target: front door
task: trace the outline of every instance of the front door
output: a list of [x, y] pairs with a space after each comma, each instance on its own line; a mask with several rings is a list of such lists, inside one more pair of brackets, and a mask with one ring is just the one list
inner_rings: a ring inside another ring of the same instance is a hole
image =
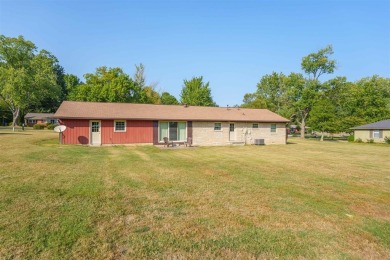
[[236, 140], [235, 127], [234, 123], [230, 123], [229, 130], [229, 141], [234, 141]]
[[90, 144], [93, 145], [101, 145], [101, 123], [102, 122], [94, 120], [96, 121], [90, 121], [90, 136], [91, 136], [90, 140]]

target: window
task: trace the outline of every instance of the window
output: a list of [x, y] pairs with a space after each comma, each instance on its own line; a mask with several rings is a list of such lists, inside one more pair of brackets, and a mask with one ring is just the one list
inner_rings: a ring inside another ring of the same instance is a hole
[[271, 132], [276, 132], [276, 124], [271, 124]]
[[92, 122], [92, 132], [100, 132], [100, 123], [95, 121], [96, 122]]
[[168, 137], [169, 141], [185, 141], [186, 139], [186, 132], [187, 134], [186, 127], [186, 122], [160, 122], [159, 125], [159, 141], [161, 141], [162, 142], [164, 137]]
[[258, 123], [254, 123], [252, 126], [252, 128], [259, 128], [259, 124]]
[[214, 123], [214, 131], [221, 131], [222, 129], [221, 123]]
[[28, 119], [28, 123], [32, 124], [36, 123], [36, 120], [34, 119]]
[[381, 138], [382, 136], [381, 130], [373, 130], [372, 133], [372, 138]]
[[114, 121], [114, 129], [115, 127], [114, 131], [117, 132], [125, 132], [126, 130], [126, 121], [122, 120], [120, 121]]
[[50, 119], [50, 124], [57, 124], [58, 123], [56, 119]]

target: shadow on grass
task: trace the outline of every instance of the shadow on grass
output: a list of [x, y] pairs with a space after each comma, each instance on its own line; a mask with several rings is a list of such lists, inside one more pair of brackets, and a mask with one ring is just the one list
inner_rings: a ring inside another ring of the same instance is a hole
[[31, 135], [33, 134], [26, 133], [12, 132], [10, 133], [0, 133], [0, 135]]
[[293, 144], [297, 144], [298, 143], [290, 142], [292, 141], [287, 141], [287, 145]]

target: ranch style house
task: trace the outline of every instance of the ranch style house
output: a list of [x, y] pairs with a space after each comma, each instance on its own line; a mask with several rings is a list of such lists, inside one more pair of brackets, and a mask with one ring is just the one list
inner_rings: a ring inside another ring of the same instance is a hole
[[233, 107], [209, 107], [178, 105], [164, 105], [121, 103], [82, 102], [64, 101], [56, 112], [54, 116], [59, 119], [61, 124], [67, 127], [62, 136], [62, 144], [69, 144], [110, 145], [117, 144], [143, 144], [164, 145], [164, 137], [175, 144], [183, 144], [190, 136], [193, 145], [200, 146], [226, 145], [237, 144], [286, 144], [286, 124], [288, 120], [266, 109], [248, 109]]
[[27, 113], [24, 117], [26, 127], [27, 126], [32, 126], [36, 124], [45, 124], [43, 125], [50, 124], [57, 124], [58, 122], [57, 118], [54, 117], [54, 113]]
[[354, 131], [355, 140], [359, 138], [360, 139], [364, 142], [366, 142], [371, 139], [375, 142], [384, 142], [384, 139], [386, 136], [390, 138], [390, 119], [380, 121], [376, 122], [351, 128], [351, 129], [355, 130]]

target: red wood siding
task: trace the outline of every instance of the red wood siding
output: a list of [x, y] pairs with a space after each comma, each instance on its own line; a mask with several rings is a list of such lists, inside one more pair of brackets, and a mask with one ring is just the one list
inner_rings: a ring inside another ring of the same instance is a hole
[[[101, 120], [101, 144], [121, 144], [144, 143], [153, 143], [153, 121], [132, 121], [128, 120], [126, 124], [126, 132], [114, 132], [114, 120]], [[63, 133], [63, 144], [90, 144], [90, 120], [63, 119], [60, 124], [66, 125], [67, 129]]]
[[89, 137], [90, 133], [89, 126], [89, 120], [77, 120], [63, 119], [62, 121], [61, 119], [61, 124], [65, 125], [67, 127], [65, 131], [63, 133], [63, 144], [89, 144]]
[[101, 120], [102, 130], [102, 144], [121, 144], [144, 143], [153, 143], [153, 121], [134, 121], [128, 120], [126, 124], [126, 132], [114, 132], [114, 120]]

